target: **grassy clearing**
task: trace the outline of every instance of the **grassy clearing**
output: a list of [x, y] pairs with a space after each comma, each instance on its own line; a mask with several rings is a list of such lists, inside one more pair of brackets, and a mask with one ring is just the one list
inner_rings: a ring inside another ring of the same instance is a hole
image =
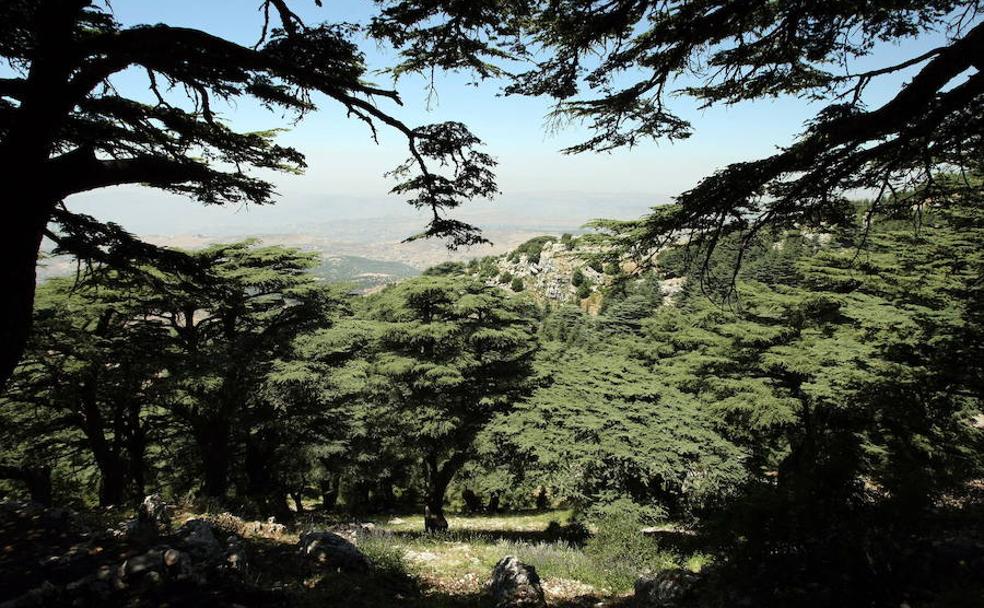
[[[542, 532], [552, 520], [562, 524], [569, 523], [572, 514], [571, 510], [553, 510], [551, 511], [521, 512], [497, 515], [451, 515], [447, 517], [451, 533], [458, 531], [469, 533], [496, 532]], [[418, 532], [423, 530], [423, 514], [418, 514], [395, 516], [374, 516], [367, 519], [394, 533]]]
[[422, 516], [376, 518], [375, 523], [392, 534], [361, 541], [360, 545], [373, 560], [378, 555], [384, 561], [398, 564], [413, 576], [418, 577], [428, 586], [444, 593], [468, 595], [480, 593], [494, 566], [504, 556], [513, 555], [536, 568], [542, 579], [548, 598], [558, 602], [581, 596], [592, 596], [600, 600], [616, 598], [629, 593], [636, 578], [642, 574], [672, 567], [686, 567], [697, 571], [707, 563], [707, 557], [699, 554], [680, 555], [660, 548], [655, 540], [642, 536], [637, 529], [598, 534], [583, 547], [576, 547], [562, 541], [548, 540], [544, 532], [550, 521], [566, 524], [571, 516], [569, 510], [492, 516], [461, 516], [449, 518], [450, 532], [428, 536], [422, 533]]

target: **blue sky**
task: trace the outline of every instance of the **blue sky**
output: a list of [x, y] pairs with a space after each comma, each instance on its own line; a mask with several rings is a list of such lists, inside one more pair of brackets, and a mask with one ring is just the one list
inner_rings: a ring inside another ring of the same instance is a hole
[[[500, 163], [498, 173], [503, 209], [522, 211], [531, 201], [547, 200], [562, 213], [565, 200], [582, 210], [584, 200], [593, 200], [590, 216], [630, 215], [692, 187], [703, 176], [731, 162], [761, 157], [790, 142], [820, 106], [789, 97], [700, 111], [690, 99], [677, 98], [672, 109], [695, 125], [695, 134], [688, 140], [671, 144], [653, 142], [610, 154], [561, 155], [559, 149], [585, 138], [586, 132], [576, 126], [549, 134], [544, 121], [550, 107], [549, 100], [498, 96], [500, 83], [486, 82], [475, 88], [468, 76], [449, 74], [437, 78], [438, 100], [428, 108], [425, 81], [409, 77], [396, 84], [406, 106], [388, 108], [406, 123], [414, 125], [450, 120], [464, 121], [487, 145], [487, 149]], [[373, 144], [363, 124], [346, 118], [342, 109], [323, 99], [320, 110], [281, 136], [281, 141], [306, 153], [310, 167], [304, 176], [271, 176], [281, 196], [276, 209], [203, 209], [192, 203], [135, 186], [80, 195], [69, 201], [70, 207], [119, 223], [138, 233], [208, 232], [218, 225], [235, 225], [245, 231], [261, 231], [309, 215], [323, 219], [413, 214], [398, 201], [385, 195], [393, 183], [382, 175], [405, 157], [405, 143], [400, 135], [382, 130], [380, 145]], [[124, 24], [159, 23], [197, 27], [242, 43], [255, 43], [262, 23], [257, 0], [112, 0], [115, 15]], [[365, 22], [373, 5], [367, 0], [327, 0], [319, 10], [312, 0], [293, 3], [308, 21]], [[262, 129], [292, 126], [280, 118], [248, 103], [223, 109], [224, 118], [236, 129]], [[908, 42], [904, 48], [885, 45], [856, 69], [893, 63], [938, 45], [940, 38]], [[900, 84], [899, 77], [874, 82], [867, 101], [874, 104], [887, 99]], [[363, 45], [370, 67], [383, 68], [393, 58], [386, 50], [368, 42]], [[116, 84], [125, 92], [138, 92], [146, 82], [140, 73], [125, 73]], [[390, 84], [387, 77], [379, 75], [377, 84]], [[631, 201], [631, 205], [618, 207], [618, 200]]]

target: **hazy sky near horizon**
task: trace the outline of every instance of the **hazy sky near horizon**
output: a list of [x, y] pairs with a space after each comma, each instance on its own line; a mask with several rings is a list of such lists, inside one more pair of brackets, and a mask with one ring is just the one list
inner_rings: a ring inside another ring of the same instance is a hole
[[[570, 212], [592, 217], [635, 216], [650, 205], [659, 204], [696, 184], [700, 178], [732, 162], [761, 157], [790, 142], [822, 105], [789, 97], [701, 110], [688, 98], [675, 99], [672, 109], [695, 125], [693, 137], [679, 142], [647, 142], [633, 149], [606, 154], [562, 155], [559, 149], [584, 139], [588, 131], [576, 125], [557, 131], [545, 128], [550, 100], [500, 96], [500, 82], [487, 81], [473, 87], [468, 75], [439, 74], [436, 81], [438, 97], [429, 103], [425, 80], [409, 77], [395, 84], [406, 106], [381, 105], [410, 126], [455, 119], [464, 122], [487, 144], [487, 151], [499, 160], [497, 175], [502, 192], [497, 219], [514, 214], [520, 224], [525, 213], [535, 217], [537, 201], [547, 203], [545, 213], [565, 213], [564, 202], [571, 202]], [[245, 130], [288, 128], [278, 140], [303, 151], [310, 167], [304, 175], [271, 175], [280, 195], [276, 206], [261, 208], [203, 208], [196, 203], [139, 187], [107, 189], [72, 197], [68, 207], [120, 224], [139, 234], [210, 233], [218, 230], [251, 233], [303, 229], [306, 223], [393, 215], [412, 217], [415, 212], [387, 193], [394, 183], [382, 175], [406, 157], [406, 143], [400, 134], [381, 128], [379, 145], [373, 143], [364, 124], [346, 118], [343, 109], [329, 100], [320, 99], [320, 109], [297, 125], [251, 104], [217, 108], [233, 128]], [[262, 22], [258, 0], [170, 0], [166, 2], [112, 0], [113, 11], [123, 24], [156, 23], [197, 27], [251, 46], [258, 38]], [[294, 3], [308, 22], [366, 22], [373, 8], [370, 0], [327, 0], [323, 9], [302, 0]], [[856, 70], [891, 64], [939, 45], [940, 36], [908, 42], [904, 47], [885, 46], [856, 66]], [[888, 99], [907, 75], [874, 82], [866, 100], [873, 105]], [[142, 73], [126, 72], [115, 83], [124, 92], [146, 97], [146, 80]], [[372, 42], [362, 44], [370, 68], [379, 69], [390, 64], [394, 55]], [[488, 216], [489, 203], [477, 202], [456, 216], [479, 221]], [[393, 85], [386, 76], [378, 75], [376, 84]]]

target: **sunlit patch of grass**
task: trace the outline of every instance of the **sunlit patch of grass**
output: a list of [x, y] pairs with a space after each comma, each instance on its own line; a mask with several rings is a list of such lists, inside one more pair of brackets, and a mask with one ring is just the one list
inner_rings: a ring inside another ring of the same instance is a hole
[[[448, 516], [449, 530], [454, 531], [466, 531], [485, 532], [489, 531], [538, 532], [544, 530], [551, 520], [562, 524], [569, 522], [571, 515], [571, 510], [553, 510], [549, 511], [526, 512], [490, 515], [482, 514], [471, 515], [457, 514]], [[395, 516], [374, 516], [367, 519], [388, 530], [395, 532], [417, 532], [423, 530], [423, 516], [419, 514]]]
[[698, 572], [710, 559], [700, 554], [681, 556], [661, 550], [655, 541], [634, 531], [636, 548], [627, 553], [596, 548], [589, 550], [547, 538], [543, 533], [550, 521], [569, 522], [569, 510], [538, 513], [449, 517], [450, 530], [446, 533], [427, 535], [422, 533], [422, 516], [374, 518], [378, 525], [393, 534], [368, 541], [378, 546], [398, 547], [404, 551], [403, 556], [411, 565], [411, 569], [428, 586], [450, 593], [480, 593], [497, 562], [506, 555], [515, 555], [523, 562], [534, 566], [543, 580], [547, 593], [577, 595], [589, 593], [603, 598], [630, 592], [637, 576], [665, 568], [682, 567]]

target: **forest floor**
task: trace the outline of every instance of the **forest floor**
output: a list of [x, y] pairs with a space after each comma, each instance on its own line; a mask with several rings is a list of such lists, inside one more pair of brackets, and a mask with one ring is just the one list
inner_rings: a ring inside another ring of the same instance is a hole
[[[633, 576], [629, 577], [582, 548], [549, 538], [546, 531], [551, 521], [566, 524], [571, 514], [566, 511], [449, 517], [449, 532], [425, 536], [420, 515], [378, 516], [360, 520], [360, 525], [374, 524], [372, 533], [359, 535], [355, 542], [373, 566], [366, 572], [345, 572], [329, 568], [299, 554], [298, 541], [304, 531], [343, 529], [353, 523], [317, 513], [304, 514], [285, 529], [257, 530], [255, 524], [230, 516], [178, 511], [174, 529], [193, 517], [205, 517], [214, 527], [217, 539], [236, 537], [248, 556], [248, 569], [234, 576], [208, 573], [208, 585], [124, 585], [111, 592], [104, 591], [75, 605], [178, 606], [251, 606], [350, 607], [423, 606], [443, 608], [480, 608], [491, 605], [485, 589], [495, 563], [508, 554], [537, 568], [549, 606], [571, 608], [630, 606]], [[9, 507], [0, 508], [0, 603], [38, 590], [54, 600], [29, 605], [60, 605], [74, 596], [81, 580], [93, 581], [99, 572], [117, 572], [153, 546], [182, 546], [178, 533], [158, 539], [154, 544], [138, 544], [106, 534], [107, 528], [117, 528], [127, 514], [120, 511], [75, 512], [53, 519], [48, 513]], [[704, 561], [699, 554], [668, 560], [667, 564], [699, 569]]]
[[[512, 555], [537, 569], [549, 607], [598, 608], [630, 605], [635, 574], [626, 573], [579, 547], [551, 537], [546, 530], [552, 521], [566, 526], [572, 513], [565, 510], [488, 515], [449, 515], [449, 531], [438, 534], [424, 534], [423, 518], [420, 514], [373, 516], [361, 520], [374, 524], [379, 533], [360, 539], [357, 545], [377, 567], [370, 580], [333, 584], [326, 578], [305, 581], [308, 591], [296, 595], [302, 605], [324, 605], [334, 599], [334, 589], [354, 588], [368, 596], [357, 599], [366, 603], [346, 604], [372, 606], [411, 605], [464, 608], [490, 606], [485, 590], [494, 566], [505, 556]], [[705, 564], [706, 556], [696, 553], [668, 555], [667, 567], [682, 566], [697, 571]], [[298, 528], [318, 529], [317, 515], [308, 515], [308, 521], [298, 521]]]

